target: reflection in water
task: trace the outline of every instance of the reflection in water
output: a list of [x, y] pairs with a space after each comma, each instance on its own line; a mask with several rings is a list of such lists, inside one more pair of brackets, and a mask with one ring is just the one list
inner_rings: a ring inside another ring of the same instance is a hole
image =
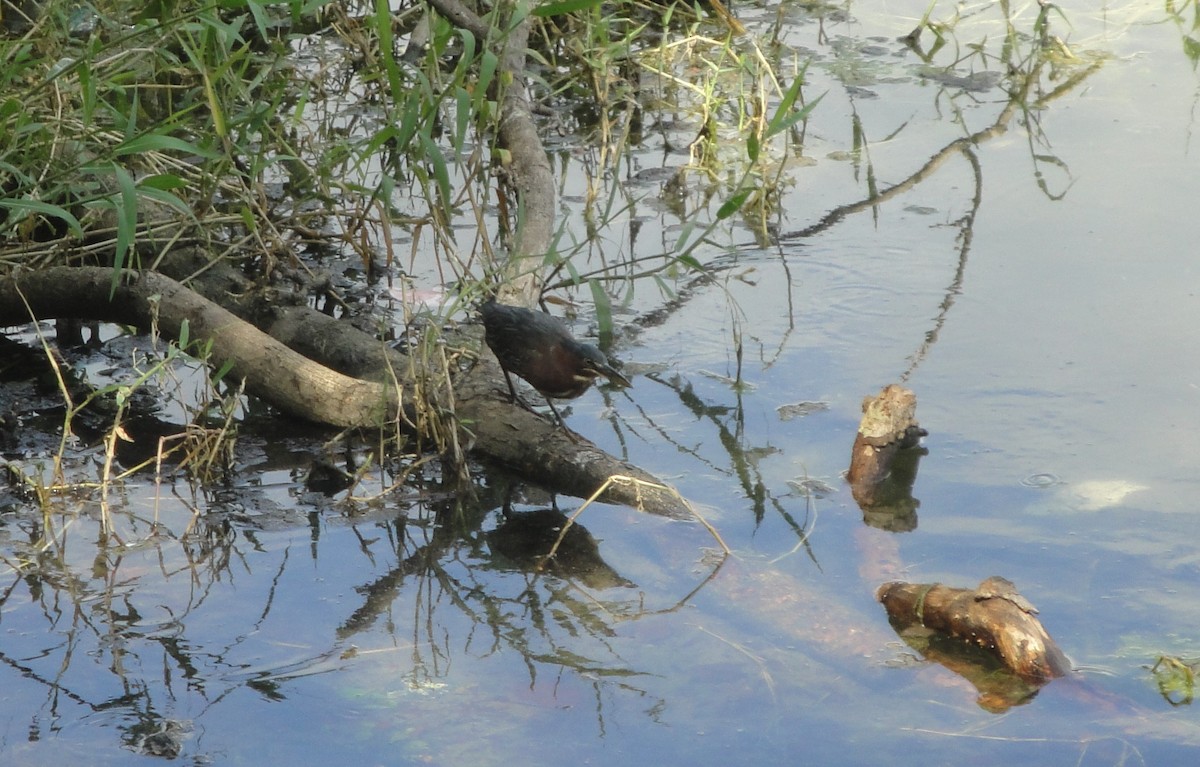
[[899, 452], [892, 463], [890, 474], [872, 488], [872, 494], [868, 502], [855, 496], [863, 515], [864, 524], [892, 532], [910, 532], [916, 530], [918, 523], [917, 509], [921, 503], [912, 494], [920, 460], [928, 451], [922, 447], [911, 447]]
[[[521, 571], [536, 572], [542, 570], [543, 561], [568, 523], [568, 517], [557, 509], [547, 508], [524, 512], [514, 512], [506, 508], [503, 513], [505, 521], [485, 536], [494, 556], [493, 563], [499, 565], [506, 560]], [[575, 523], [568, 526], [555, 555], [546, 562], [545, 572], [567, 579], [579, 579], [587, 588], [598, 589], [629, 587], [635, 585], [621, 576], [601, 558], [597, 542], [582, 524]]]
[[[558, 510], [504, 511], [502, 523], [484, 533], [487, 509], [464, 507], [451, 500], [386, 514], [317, 523], [307, 529], [285, 524], [261, 489], [249, 487], [206, 501], [208, 512], [193, 519], [186, 506], [160, 498], [155, 502], [175, 523], [136, 515], [133, 503], [111, 515], [112, 533], [104, 535], [95, 505], [64, 500], [42, 522], [34, 514], [2, 527], [4, 557], [14, 578], [2, 596], [6, 623], [21, 626], [20, 640], [5, 642], [0, 659], [20, 677], [30, 739], [45, 737], [41, 722], [101, 713], [121, 731], [120, 742], [138, 753], [173, 758], [196, 741], [192, 718], [244, 688], [271, 702], [293, 701], [296, 681], [369, 661], [386, 646], [407, 647], [401, 678], [409, 690], [440, 690], [460, 654], [515, 652], [523, 657], [530, 687], [572, 673], [592, 687], [598, 726], [613, 694], [656, 699], [635, 681], [647, 673], [618, 658], [611, 643], [617, 624], [649, 614], [630, 582], [602, 560], [596, 539], [582, 526], [573, 524], [546, 573], [536, 573], [536, 564], [557, 537], [567, 518]], [[332, 601], [320, 584], [328, 579], [347, 597]]]

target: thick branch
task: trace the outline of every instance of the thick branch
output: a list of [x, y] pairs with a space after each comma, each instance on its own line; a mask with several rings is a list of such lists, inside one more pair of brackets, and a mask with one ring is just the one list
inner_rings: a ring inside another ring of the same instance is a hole
[[154, 272], [125, 272], [110, 297], [113, 270], [99, 267], [55, 267], [0, 281], [0, 325], [24, 324], [34, 319], [81, 317], [157, 329], [166, 337], [177, 341], [186, 321], [190, 338], [211, 344], [209, 363], [218, 369], [229, 364], [231, 374], [246, 381], [248, 391], [291, 413], [301, 413], [314, 420], [338, 426], [379, 425], [397, 411], [397, 401], [384, 386], [346, 376], [309, 360], [170, 278]]
[[[550, 249], [555, 222], [555, 186], [549, 160], [533, 120], [531, 104], [524, 78], [527, 45], [531, 20], [527, 17], [506, 36], [502, 60], [504, 71], [511, 75], [511, 80], [504, 89], [498, 135], [501, 145], [509, 150], [511, 157], [510, 173], [512, 184], [517, 192], [520, 208], [520, 220], [510, 259], [515, 266], [527, 258], [540, 257]], [[517, 267], [515, 277], [532, 270]]]
[[[93, 267], [59, 267], [0, 280], [0, 326], [22, 325], [34, 319], [69, 317], [102, 320], [156, 329], [166, 338], [177, 341], [186, 320], [192, 341], [210, 345], [208, 362], [217, 369], [229, 362], [232, 374], [246, 381], [247, 390], [286, 413], [335, 426], [376, 426], [397, 415], [400, 402], [412, 402], [412, 388], [404, 375], [413, 362], [353, 326], [300, 305], [270, 305], [271, 336], [164, 274], [128, 272], [110, 301], [112, 269]], [[661, 485], [652, 475], [585, 442], [571, 441], [557, 424], [510, 403], [498, 368], [490, 356], [454, 382], [458, 423], [470, 436], [465, 440], [480, 457], [503, 465], [552, 490], [583, 497], [593, 494], [610, 476], [623, 475]], [[670, 516], [687, 516], [686, 506], [669, 490], [614, 484], [600, 499]], [[242, 302], [231, 307], [248, 316], [262, 314], [249, 288], [233, 270], [219, 264], [211, 268], [203, 285], [216, 299], [228, 300], [227, 290], [234, 287]], [[163, 263], [183, 273], [197, 261], [180, 254]], [[273, 338], [276, 329], [303, 346], [308, 358]], [[375, 376], [383, 383], [354, 376]]]
[[[532, 20], [528, 15], [510, 29], [490, 28], [486, 22], [456, 0], [430, 0], [430, 5], [444, 17], [485, 41], [500, 58], [498, 82], [501, 88], [498, 144], [508, 150], [508, 161], [505, 167], [518, 202], [518, 221], [502, 283], [502, 297], [505, 302], [527, 306], [533, 306], [540, 297], [541, 281], [538, 276], [541, 257], [550, 250], [555, 225], [556, 195], [553, 175], [549, 160], [533, 119], [530, 97], [525, 83], [526, 53]], [[511, 14], [497, 14], [501, 24], [509, 24]]]
[[657, 478], [640, 468], [609, 454], [583, 439], [571, 439], [560, 425], [509, 402], [506, 388], [500, 382], [502, 374], [493, 356], [489, 355], [456, 383], [455, 390], [458, 400], [457, 412], [461, 422], [474, 433], [477, 448], [494, 460], [525, 476], [537, 476], [551, 469], [561, 484], [577, 489], [577, 495], [585, 496], [599, 489], [608, 478], [615, 476], [631, 477], [647, 484], [612, 483], [599, 500], [631, 506], [647, 512], [679, 518], [691, 518], [691, 513], [676, 494]]

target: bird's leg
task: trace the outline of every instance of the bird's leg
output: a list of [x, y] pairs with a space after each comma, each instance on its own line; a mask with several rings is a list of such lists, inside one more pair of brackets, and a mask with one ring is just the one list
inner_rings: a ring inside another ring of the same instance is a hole
[[[551, 400], [543, 395], [544, 400], [550, 408], [558, 423], [572, 442], [579, 443], [579, 437], [570, 428], [566, 426], [565, 422]], [[501, 366], [503, 372], [510, 391], [513, 402], [522, 406], [531, 412], [537, 412], [517, 394], [509, 372], [507, 369]]]
[[517, 394], [508, 369], [503, 366], [500, 366], [503, 372], [510, 392], [511, 397], [514, 402], [519, 401]]
[[501, 365], [510, 393], [513, 402], [523, 407], [531, 412], [536, 412], [533, 407], [523, 400], [517, 393], [508, 370]]
[[558, 411], [550, 398], [543, 395], [544, 399], [567, 436], [572, 442], [578, 444], [581, 438], [567, 426], [561, 415]]

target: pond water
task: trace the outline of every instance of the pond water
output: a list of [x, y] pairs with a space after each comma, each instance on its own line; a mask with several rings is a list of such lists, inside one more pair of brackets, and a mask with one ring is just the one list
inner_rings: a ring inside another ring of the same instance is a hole
[[[1181, 764], [1195, 762], [1200, 713], [1162, 695], [1149, 668], [1159, 656], [1200, 657], [1200, 547], [1195, 463], [1200, 452], [1200, 278], [1196, 133], [1200, 83], [1181, 28], [1156, 3], [1104, 8], [1068, 2], [1051, 22], [1080, 58], [1105, 53], [1084, 80], [977, 143], [974, 166], [957, 151], [912, 188], [767, 249], [741, 224], [716, 233], [737, 247], [704, 256], [721, 267], [711, 282], [677, 281], [685, 299], [655, 324], [636, 322], [664, 301], [647, 288], [618, 310], [618, 355], [637, 376], [627, 393], [592, 392], [571, 406], [571, 427], [676, 484], [736, 552], [723, 561], [702, 526], [597, 505], [580, 516], [603, 560], [586, 571], [534, 576], [503, 535], [505, 503], [522, 512], [550, 506], [548, 498], [479, 469], [478, 499], [449, 497], [432, 478], [358, 502], [305, 492], [299, 477], [327, 435], [300, 429], [284, 434], [251, 412], [239, 441], [236, 489], [128, 481], [102, 505], [94, 493], [54, 499], [45, 518], [14, 507], [0, 515], [0, 761], [8, 765], [131, 764], [171, 755], [188, 764], [770, 764]], [[760, 7], [741, 14], [752, 26], [790, 15], [782, 42], [811, 56], [806, 94], [821, 95], [774, 222], [781, 233], [805, 231], [831, 211], [905, 180], [951, 141], [993, 124], [1007, 100], [1001, 86], [967, 89], [923, 76], [919, 60], [897, 40], [915, 26], [928, 4], [903, 1], [858, 8]], [[924, 660], [899, 640], [872, 594], [885, 579], [972, 586], [991, 574], [1013, 579], [1079, 671], [1002, 713], [980, 706], [978, 690], [952, 671]], [[895, 533], [867, 525], [842, 481], [863, 397], [896, 380], [915, 390], [926, 445], [913, 493], [919, 501], [915, 529]], [[661, 183], [633, 182], [623, 193], [638, 201], [606, 235], [624, 257], [674, 243], [682, 221], [656, 200]], [[629, 162], [640, 168], [683, 164], [686, 154], [664, 150], [665, 134], [649, 131]], [[564, 150], [564, 216], [583, 233], [582, 174]], [[961, 35], [1002, 34], [997, 6], [962, 7]], [[1031, 29], [1037, 6], [1014, 11], [1021, 29]], [[819, 402], [797, 418], [783, 418], [780, 407]], [[97, 533], [107, 515], [121, 541]], [[856, 123], [869, 145], [854, 153]], [[958, 74], [989, 70], [975, 60]]]

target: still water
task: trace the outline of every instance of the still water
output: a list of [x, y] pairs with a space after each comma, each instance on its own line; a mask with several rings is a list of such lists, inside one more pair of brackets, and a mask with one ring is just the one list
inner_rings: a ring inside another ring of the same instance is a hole
[[[133, 764], [172, 754], [185, 764], [767, 764], [1193, 764], [1200, 735], [1198, 711], [1162, 697], [1148, 668], [1161, 655], [1200, 657], [1196, 455], [1200, 454], [1200, 287], [1196, 121], [1200, 85], [1182, 28], [1153, 3], [1105, 8], [1066, 2], [1056, 31], [1079, 57], [1095, 64], [1084, 81], [1010, 119], [966, 154], [956, 152], [912, 187], [797, 238], [829, 212], [904, 181], [952, 141], [993, 124], [1008, 99], [1003, 87], [940, 83], [898, 39], [915, 26], [927, 4], [895, 1], [878, 7], [745, 9], [750, 26], [793, 14], [781, 41], [809, 57], [807, 94], [824, 94], [775, 215], [782, 245], [766, 248], [740, 225], [719, 234], [735, 247], [706, 257], [723, 266], [711, 283], [676, 282], [686, 299], [655, 325], [636, 322], [661, 301], [646, 289], [618, 311], [618, 354], [639, 377], [625, 394], [593, 392], [572, 406], [572, 427], [674, 483], [726, 537], [736, 555], [722, 562], [701, 526], [596, 506], [581, 517], [606, 565], [582, 574], [530, 575], [499, 533], [507, 498], [517, 512], [548, 506], [550, 500], [481, 473], [478, 504], [443, 496], [433, 482], [355, 502], [305, 493], [298, 476], [320, 449], [321, 434], [277, 434], [248, 423], [239, 446], [238, 492], [132, 482], [107, 500], [122, 543], [98, 544], [96, 499], [59, 498], [50, 517], [0, 516], [0, 761], [8, 765]], [[1013, 579], [1080, 671], [1000, 714], [983, 709], [973, 686], [901, 644], [872, 595], [889, 578], [970, 587], [991, 574]], [[916, 392], [927, 452], [918, 469], [916, 528], [899, 534], [867, 526], [842, 482], [862, 398], [899, 379]], [[631, 255], [675, 240], [679, 215], [653, 203], [659, 184], [629, 182], [636, 205], [608, 236]], [[667, 131], [647, 133], [630, 160], [639, 167], [687, 161], [663, 148]], [[990, 6], [961, 22], [962, 35], [1001, 34], [998, 9]], [[564, 152], [564, 216], [582, 232], [570, 161]], [[1037, 7], [1014, 10], [1020, 28], [1030, 29]], [[779, 408], [818, 402], [790, 420]], [[988, 62], [970, 61], [959, 74], [989, 70]]]

